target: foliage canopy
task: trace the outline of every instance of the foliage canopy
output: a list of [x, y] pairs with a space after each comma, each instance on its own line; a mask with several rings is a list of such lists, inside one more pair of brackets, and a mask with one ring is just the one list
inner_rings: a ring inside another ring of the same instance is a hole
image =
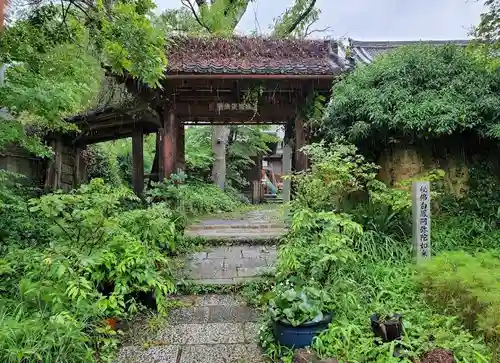
[[368, 66], [361, 66], [333, 86], [333, 96], [327, 108], [324, 120], [323, 131], [330, 137], [342, 135], [357, 143], [367, 139], [386, 144], [398, 139], [404, 139], [411, 142], [417, 139], [440, 137], [471, 130], [482, 137], [500, 138], [500, 127], [498, 123], [498, 110], [500, 106], [498, 75], [485, 67], [485, 63], [466, 49], [452, 45], [434, 46], [421, 44], [399, 48], [376, 59], [374, 63]]

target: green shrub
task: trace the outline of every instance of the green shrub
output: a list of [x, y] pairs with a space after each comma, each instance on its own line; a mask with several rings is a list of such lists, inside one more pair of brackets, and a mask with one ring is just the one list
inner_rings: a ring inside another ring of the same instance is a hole
[[354, 263], [354, 252], [349, 246], [353, 238], [361, 234], [361, 226], [352, 221], [346, 216], [332, 212], [321, 212], [317, 213], [304, 209], [293, 214], [290, 233], [285, 238], [288, 242], [282, 246], [279, 251], [277, 267], [277, 277], [280, 282], [289, 279], [294, 283], [299, 284], [312, 280], [323, 286], [331, 281], [333, 271], [347, 263]]
[[[452, 312], [437, 313], [421, 294], [415, 276], [416, 272], [412, 261], [410, 188], [391, 188], [373, 178], [369, 164], [357, 158], [354, 148], [339, 149], [337, 154], [320, 145], [316, 146], [319, 157], [314, 160], [311, 170], [294, 177], [297, 184], [296, 197], [292, 204], [292, 216], [290, 229], [278, 251], [276, 283], [290, 280], [293, 285], [304, 286], [317, 283], [333, 301], [334, 321], [313, 343], [313, 349], [323, 358], [336, 357], [341, 363], [364, 363], [415, 362], [425, 353], [437, 347], [451, 350], [457, 362], [489, 362], [492, 354], [483, 337], [476, 336], [464, 328], [460, 319]], [[444, 214], [433, 218], [433, 248], [445, 249], [451, 246], [457, 247], [471, 242], [465, 239], [466, 230], [476, 223], [477, 239], [469, 248], [493, 247], [494, 230], [480, 224], [478, 219], [450, 219]], [[374, 344], [374, 335], [370, 328], [370, 315], [387, 312], [403, 314], [404, 331], [402, 341]], [[274, 342], [269, 318], [259, 335], [266, 352], [274, 359], [288, 352]], [[452, 226], [461, 227], [459, 241], [449, 241]], [[437, 171], [427, 177], [432, 180], [440, 179], [443, 172]], [[401, 348], [407, 358], [394, 357], [392, 353]], [[435, 192], [433, 200], [439, 200], [440, 195]], [[490, 236], [482, 245], [481, 237]]]
[[48, 221], [41, 217], [29, 213], [29, 207], [27, 199], [36, 195], [37, 190], [29, 185], [28, 181], [24, 176], [0, 170], [0, 254], [4, 253], [8, 247], [12, 245], [29, 247], [27, 246], [44, 245], [50, 243], [50, 235], [48, 232]]
[[90, 338], [85, 332], [85, 322], [76, 320], [73, 316], [64, 311], [53, 315], [40, 311], [31, 312], [13, 304], [8, 305], [0, 299], [0, 358], [3, 363], [32, 362], [80, 362], [84, 363], [94, 361], [94, 354], [90, 344]]
[[329, 312], [328, 304], [329, 302], [327, 294], [323, 291], [312, 286], [295, 287], [288, 282], [279, 284], [272, 290], [269, 305], [269, 314], [274, 321], [288, 322], [293, 326], [297, 326], [307, 322], [318, 322], [324, 320], [324, 314]]
[[340, 143], [327, 146], [323, 143], [317, 143], [306, 146], [301, 150], [311, 159], [312, 167], [308, 172], [300, 172], [291, 176], [294, 184], [294, 199], [292, 203], [292, 208], [307, 208], [317, 211], [344, 210], [351, 197], [357, 193], [365, 191], [365, 186], [368, 181], [373, 180], [376, 174], [376, 166], [367, 162], [364, 158], [357, 153], [357, 149], [353, 146]]
[[231, 212], [237, 210], [242, 204], [234, 195], [221, 191], [216, 185], [197, 182], [183, 184], [174, 179], [155, 184], [155, 188], [149, 190], [147, 194], [150, 200], [154, 202], [164, 201], [173, 208], [177, 208], [184, 212], [187, 216], [196, 216], [208, 214], [215, 214], [223, 212]]
[[[0, 264], [0, 318], [5, 325], [0, 326], [0, 336], [4, 349], [0, 350], [0, 361], [4, 362], [77, 362], [109, 361], [117, 342], [116, 333], [104, 324], [104, 318], [127, 318], [143, 304], [150, 304], [152, 299], [161, 314], [165, 312], [167, 295], [175, 290], [170, 260], [166, 257], [175, 252], [179, 238], [174, 212], [162, 204], [141, 210], [130, 210], [130, 202], [137, 202], [137, 198], [129, 189], [111, 187], [98, 178], [70, 193], [55, 193], [30, 200], [30, 214], [45, 221], [51, 243], [45, 245], [27, 246], [15, 243], [8, 246]], [[11, 328], [16, 324], [23, 329]]]
[[[456, 317], [434, 312], [420, 296], [414, 277], [414, 267], [410, 264], [390, 264], [381, 261], [373, 263], [352, 264], [345, 267], [335, 275], [336, 285], [324, 289], [329, 291], [336, 305], [334, 323], [314, 341], [313, 348], [324, 358], [336, 357], [340, 363], [367, 363], [412, 362], [426, 352], [436, 347], [451, 349], [457, 362], [489, 362], [490, 352], [481, 338], [474, 337], [463, 328]], [[374, 344], [374, 336], [370, 328], [370, 315], [385, 312], [402, 313], [404, 328], [402, 341]], [[397, 345], [401, 345], [408, 357], [404, 359], [392, 357]]]
[[459, 251], [443, 253], [422, 265], [420, 269], [419, 283], [427, 299], [434, 305], [454, 315], [461, 317], [465, 325], [474, 332], [480, 332], [497, 346], [500, 341], [500, 261], [498, 253], [486, 252], [473, 255]]
[[121, 213], [116, 217], [120, 228], [128, 232], [140, 240], [143, 244], [147, 244], [151, 243], [155, 248], [159, 248], [162, 252], [171, 253], [175, 252], [178, 245], [179, 240], [182, 236], [181, 230], [184, 226], [183, 221], [183, 217], [177, 211], [170, 209], [168, 205], [164, 203], [153, 204], [149, 209], [140, 209], [132, 210]]
[[448, 251], [464, 250], [472, 253], [492, 249], [496, 249], [500, 247], [500, 230], [490, 221], [473, 214], [464, 213], [463, 215], [459, 215], [441, 214], [432, 220], [432, 248], [436, 253]]

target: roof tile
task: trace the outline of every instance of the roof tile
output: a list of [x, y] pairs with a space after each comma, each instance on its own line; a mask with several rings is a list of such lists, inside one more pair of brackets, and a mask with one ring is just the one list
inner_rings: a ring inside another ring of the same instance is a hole
[[168, 66], [168, 73], [188, 73], [237, 74], [270, 74], [327, 75], [337, 73], [340, 69], [340, 65], [335, 62], [337, 45], [335, 42], [322, 40], [279, 39], [256, 37], [208, 38], [179, 37], [172, 42], [172, 46], [167, 50]]

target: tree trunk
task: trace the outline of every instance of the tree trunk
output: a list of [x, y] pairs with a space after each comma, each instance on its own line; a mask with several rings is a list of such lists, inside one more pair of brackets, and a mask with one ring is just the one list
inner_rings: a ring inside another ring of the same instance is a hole
[[222, 125], [212, 126], [212, 147], [214, 154], [214, 158], [215, 158], [212, 171], [212, 179], [217, 186], [222, 190], [226, 189], [225, 188], [226, 180], [226, 147], [229, 135], [229, 128]]

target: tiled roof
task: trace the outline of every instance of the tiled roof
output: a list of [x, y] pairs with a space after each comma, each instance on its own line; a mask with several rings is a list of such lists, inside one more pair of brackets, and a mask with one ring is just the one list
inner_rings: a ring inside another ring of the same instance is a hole
[[180, 37], [175, 39], [167, 51], [168, 67], [168, 73], [172, 74], [185, 73], [224, 74], [279, 74], [302, 75], [327, 75], [339, 73], [341, 67], [337, 62], [337, 43], [332, 41], [314, 40], [278, 39], [255, 37], [209, 38]]
[[377, 55], [385, 53], [395, 48], [402, 46], [419, 44], [423, 43], [424, 44], [438, 45], [453, 44], [460, 46], [465, 46], [469, 44], [469, 40], [453, 40], [431, 41], [427, 40], [407, 41], [358, 41], [350, 39], [350, 45], [352, 52], [352, 56], [356, 63], [361, 63], [368, 64], [373, 62], [373, 60]]

